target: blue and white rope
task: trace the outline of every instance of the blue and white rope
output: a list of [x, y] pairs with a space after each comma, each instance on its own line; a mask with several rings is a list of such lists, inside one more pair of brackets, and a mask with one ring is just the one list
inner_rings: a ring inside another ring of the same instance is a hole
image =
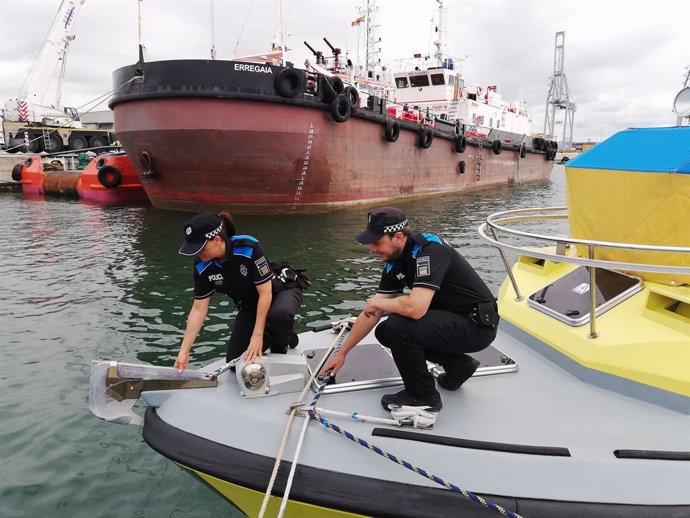
[[342, 436], [362, 446], [379, 455], [437, 483], [452, 491], [460, 494], [472, 501], [495, 511], [509, 518], [523, 518], [518, 514], [513, 512], [498, 505], [493, 502], [444, 480], [441, 478], [428, 472], [422, 468], [417, 467], [406, 461], [358, 437], [330, 422], [314, 412], [315, 403], [317, 402], [330, 379], [330, 373], [323, 379], [323, 384], [315, 395], [308, 411], [310, 417], [319, 422], [326, 428], [338, 433]]

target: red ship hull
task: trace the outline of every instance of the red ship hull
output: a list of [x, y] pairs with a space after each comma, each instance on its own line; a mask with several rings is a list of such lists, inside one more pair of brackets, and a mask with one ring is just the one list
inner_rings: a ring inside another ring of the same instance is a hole
[[349, 206], [377, 204], [401, 198], [421, 197], [500, 185], [548, 180], [556, 151], [541, 140], [496, 130], [485, 141], [471, 136], [472, 127], [439, 119], [433, 121], [436, 128], [388, 117], [386, 98], [368, 96], [366, 106], [360, 106], [358, 91], [335, 78], [295, 68], [217, 60], [176, 60], [146, 63], [142, 61], [115, 71], [112, 77], [116, 92], [111, 100], [117, 137], [126, 151], [153, 206], [181, 210], [229, 210], [233, 212], [314, 212]]
[[[303, 106], [239, 99], [171, 98], [135, 100], [115, 106], [115, 123], [118, 137], [138, 170], [141, 182], [155, 207], [183, 210], [228, 209], [237, 212], [264, 212], [319, 211], [360, 204], [373, 204], [400, 198], [420, 197], [508, 184], [543, 181], [549, 178], [553, 163], [542, 154], [528, 152], [525, 158], [519, 158], [519, 151], [506, 149], [497, 155], [489, 148], [469, 144], [463, 153], [455, 153], [453, 140], [436, 138], [428, 149], [417, 147], [417, 132], [401, 129], [399, 141], [391, 143], [385, 140], [383, 124], [354, 116], [344, 123], [335, 123], [327, 111]], [[144, 176], [144, 166], [135, 159], [146, 152], [151, 158], [150, 176]], [[460, 160], [465, 162], [464, 173], [460, 173]]]

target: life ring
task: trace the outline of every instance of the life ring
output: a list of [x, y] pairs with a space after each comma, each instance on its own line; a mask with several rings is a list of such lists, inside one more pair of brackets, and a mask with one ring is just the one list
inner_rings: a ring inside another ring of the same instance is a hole
[[467, 139], [465, 135], [458, 135], [455, 140], [454, 143], [454, 148], [457, 153], [464, 153], [465, 150], [467, 145]]
[[142, 168], [142, 175], [145, 177], [150, 177], [155, 175], [157, 173], [153, 169], [152, 158], [148, 152], [143, 151], [140, 156], [139, 162]]
[[433, 141], [433, 134], [430, 128], [426, 127], [422, 127], [418, 133], [417, 146], [423, 149], [426, 149], [430, 147]]
[[532, 145], [535, 150], [542, 150], [545, 142], [543, 138], [541, 137], [535, 137], [537, 138], [533, 138]]
[[359, 106], [359, 100], [360, 98], [358, 90], [354, 87], [349, 85], [344, 89], [344, 94], [348, 99], [350, 103], [351, 107], [351, 111], [356, 111]]
[[519, 147], [519, 154], [520, 158], [525, 158], [527, 153], [526, 148], [526, 146], [523, 142]]
[[329, 109], [332, 117], [335, 121], [340, 123], [345, 122], [350, 118], [351, 112], [351, 106], [349, 101], [347, 97], [343, 94], [338, 94], [333, 100], [330, 105]]
[[495, 139], [492, 144], [492, 147], [493, 153], [497, 155], [501, 153], [502, 147], [502, 143], [499, 139]]
[[20, 182], [21, 180], [21, 173], [23, 168], [23, 164], [22, 163], [18, 163], [13, 166], [11, 174], [11, 178], [16, 182]]
[[106, 188], [113, 188], [118, 186], [121, 182], [121, 173], [119, 169], [111, 165], [107, 165], [98, 169], [97, 177], [99, 182]]
[[465, 174], [466, 165], [464, 160], [460, 160], [458, 164], [458, 170], [459, 174]]
[[397, 141], [399, 137], [400, 133], [400, 125], [397, 121], [393, 121], [389, 119], [386, 123], [384, 132], [385, 140], [392, 143]]
[[303, 72], [293, 68], [286, 68], [277, 74], [275, 81], [275, 87], [277, 92], [282, 96], [288, 98], [294, 97], [305, 90], [305, 77]]

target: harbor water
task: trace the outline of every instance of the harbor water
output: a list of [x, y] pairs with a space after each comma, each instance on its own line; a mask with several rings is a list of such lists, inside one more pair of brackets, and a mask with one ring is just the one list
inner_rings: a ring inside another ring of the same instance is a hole
[[[190, 214], [158, 210], [146, 205], [102, 206], [55, 198], [26, 200], [21, 193], [0, 193], [0, 264], [2, 353], [0, 380], [0, 517], [235, 517], [242, 516], [216, 494], [143, 443], [140, 428], [102, 422], [88, 411], [88, 378], [91, 359], [109, 359], [172, 366], [178, 351], [192, 299], [192, 260], [176, 255], [182, 238], [182, 225]], [[382, 263], [352, 239], [367, 221], [365, 208], [319, 215], [237, 216], [238, 231], [258, 237], [272, 260], [289, 260], [295, 267], [306, 268], [314, 284], [306, 294], [296, 331], [358, 313], [377, 284]], [[495, 292], [506, 274], [497, 251], [480, 240], [476, 230], [486, 215], [504, 209], [565, 205], [564, 167], [556, 165], [550, 183], [511, 187], [397, 204], [406, 211], [414, 229], [438, 233], [460, 250]], [[214, 295], [206, 324], [192, 352], [192, 368], [224, 356], [227, 337], [235, 314], [231, 300], [223, 295]]]

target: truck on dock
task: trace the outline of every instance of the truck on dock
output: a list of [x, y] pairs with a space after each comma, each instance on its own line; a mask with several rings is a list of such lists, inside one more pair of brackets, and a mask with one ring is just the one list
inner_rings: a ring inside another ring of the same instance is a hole
[[[2, 121], [2, 132], [5, 150], [9, 152], [21, 151], [35, 153], [43, 151], [51, 153], [66, 149], [77, 151], [88, 148], [109, 146], [115, 139], [112, 129], [112, 114], [101, 120], [84, 121], [75, 108], [61, 106], [62, 84], [65, 72], [68, 46], [74, 38], [71, 28], [78, 13], [85, 0], [63, 0], [53, 23], [29, 72], [16, 97], [7, 101], [4, 106]], [[45, 100], [47, 95], [54, 87], [54, 92], [47, 104]], [[55, 78], [57, 69], [59, 73]]]

